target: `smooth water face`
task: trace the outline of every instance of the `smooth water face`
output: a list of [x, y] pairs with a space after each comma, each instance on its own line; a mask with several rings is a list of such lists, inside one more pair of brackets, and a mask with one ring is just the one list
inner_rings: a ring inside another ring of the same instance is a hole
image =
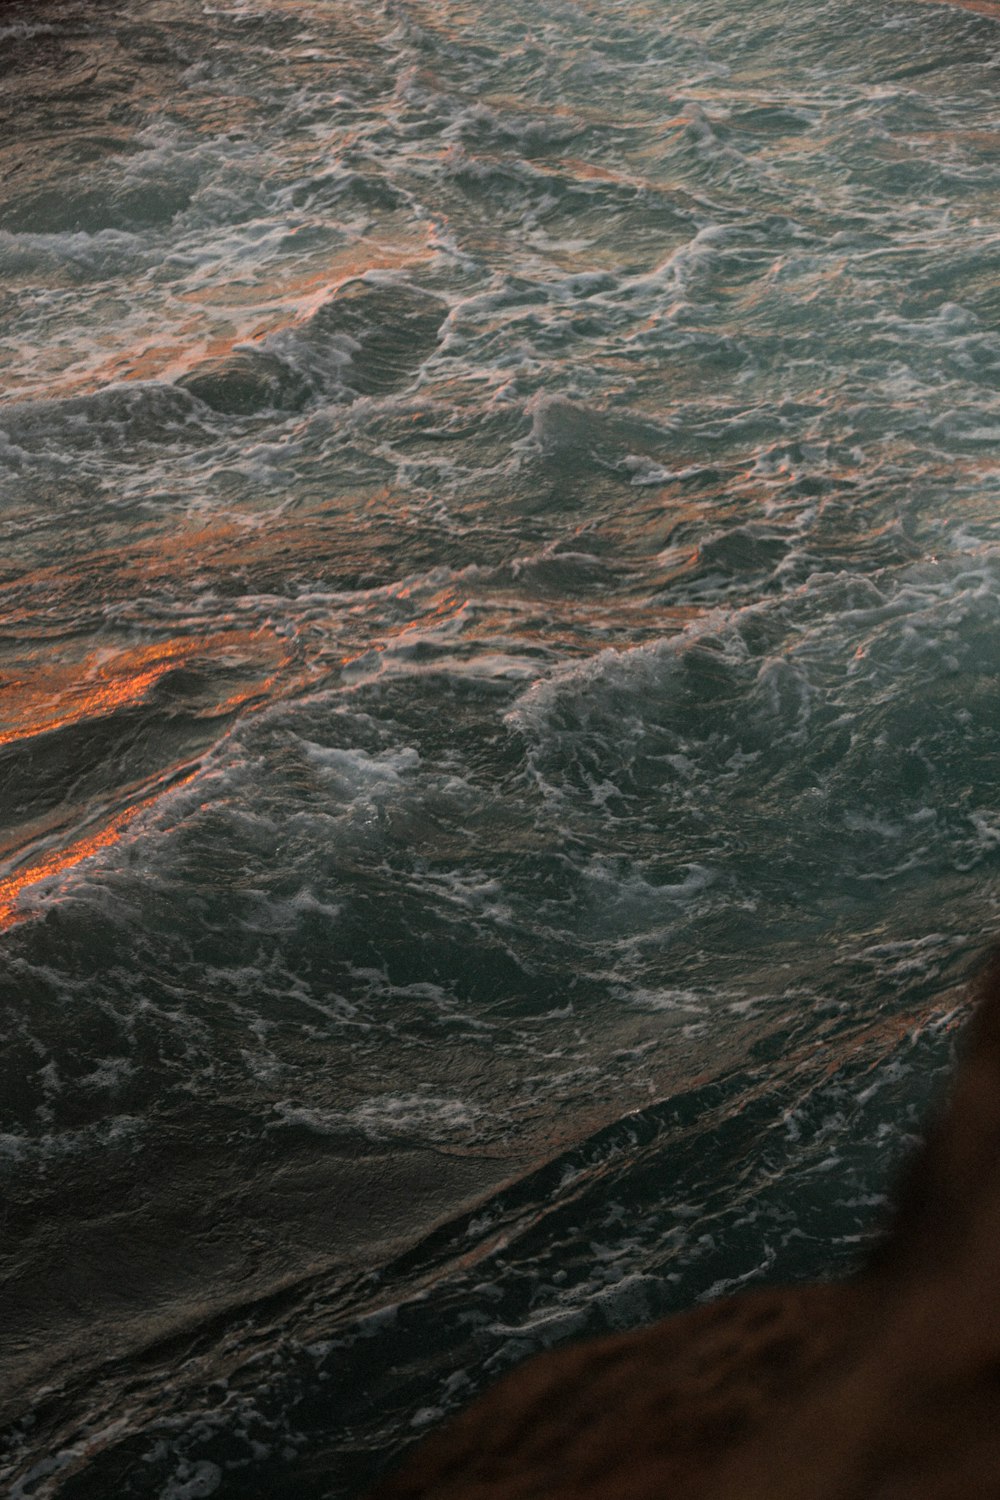
[[997, 22], [942, 5], [621, 0], [262, 0], [54, 1], [0, 8], [0, 291], [3, 632], [0, 642], [0, 951], [5, 1021], [1, 1078], [8, 1488], [17, 1497], [356, 1496], [391, 1456], [518, 1358], [561, 1339], [630, 1325], [751, 1282], [849, 1271], [877, 1226], [890, 1178], [947, 1066], [961, 980], [996, 926], [1000, 840], [1000, 160]]

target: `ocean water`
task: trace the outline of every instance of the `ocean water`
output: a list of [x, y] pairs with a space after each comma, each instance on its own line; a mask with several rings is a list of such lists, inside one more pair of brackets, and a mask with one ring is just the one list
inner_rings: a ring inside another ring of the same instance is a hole
[[848, 1273], [883, 1222], [893, 1175], [948, 1071], [969, 971], [1000, 923], [1000, 25], [986, 14], [913, 0], [795, 6], [770, 0], [11, 0], [0, 6], [0, 995], [3, 1486], [17, 1500], [349, 1500], [418, 1437], [520, 1358], [559, 1341], [636, 1324], [749, 1284]]

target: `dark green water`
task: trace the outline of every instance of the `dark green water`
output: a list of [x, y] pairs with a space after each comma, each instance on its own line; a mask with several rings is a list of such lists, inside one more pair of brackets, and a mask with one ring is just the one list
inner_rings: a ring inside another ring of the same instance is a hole
[[155, 0], [0, 4], [0, 925], [4, 1482], [18, 1500], [355, 1497], [393, 1455], [515, 1360], [558, 1340], [636, 1323], [753, 1282], [846, 1273], [878, 1227], [891, 1178], [947, 1068], [966, 975], [997, 926], [1000, 859], [1000, 181], [997, 22], [947, 5], [606, 0], [389, 0]]

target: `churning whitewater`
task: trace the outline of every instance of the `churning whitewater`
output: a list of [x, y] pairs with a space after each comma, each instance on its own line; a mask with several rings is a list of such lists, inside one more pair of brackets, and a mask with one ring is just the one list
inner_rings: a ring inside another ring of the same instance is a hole
[[350, 1500], [413, 1440], [526, 1354], [573, 1336], [626, 1327], [751, 1283], [846, 1273], [877, 1229], [892, 1175], [948, 1063], [962, 980], [997, 922], [1000, 866], [1000, 25], [985, 15], [916, 0], [790, 6], [777, 0], [98, 0], [0, 5], [0, 505], [0, 888], [3, 1484], [15, 1500]]

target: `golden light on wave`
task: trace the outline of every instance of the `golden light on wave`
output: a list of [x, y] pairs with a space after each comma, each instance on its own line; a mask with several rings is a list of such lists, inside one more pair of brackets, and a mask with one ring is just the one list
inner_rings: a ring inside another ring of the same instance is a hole
[[31, 377], [19, 376], [6, 394], [9, 401], [85, 395], [117, 382], [156, 381], [171, 382], [190, 371], [197, 363], [230, 355], [237, 346], [251, 344], [307, 320], [343, 283], [372, 271], [407, 270], [429, 261], [435, 253], [435, 225], [422, 219], [415, 224], [393, 226], [391, 239], [362, 236], [311, 260], [304, 268], [298, 257], [270, 268], [266, 284], [252, 279], [242, 284], [212, 282], [179, 292], [174, 304], [184, 314], [165, 326], [162, 319], [147, 328], [109, 326], [102, 330], [102, 357], [94, 358], [95, 351], [31, 350]]
[[[258, 635], [251, 637], [235, 631], [202, 636], [179, 637], [130, 649], [106, 652], [94, 651], [81, 661], [33, 669], [28, 676], [8, 680], [0, 686], [0, 709], [5, 727], [0, 732], [0, 747], [38, 737], [92, 719], [100, 719], [143, 702], [153, 687], [170, 673], [200, 658], [209, 658], [215, 666], [229, 657], [235, 665], [248, 665], [247, 658], [257, 656], [262, 643], [273, 656], [276, 642]], [[208, 712], [213, 716], [230, 711], [266, 689], [269, 679], [230, 694], [222, 702], [213, 702]], [[247, 652], [250, 642], [259, 649]]]
[[[64, 874], [100, 852], [117, 844], [125, 831], [141, 812], [155, 802], [159, 793], [145, 797], [133, 806], [117, 814], [95, 831], [88, 832], [60, 849], [41, 855], [0, 880], [0, 932], [27, 918], [28, 913], [18, 909], [20, 900], [25, 892], [44, 881]], [[185, 785], [198, 773], [195, 769], [171, 785], [171, 789]]]

